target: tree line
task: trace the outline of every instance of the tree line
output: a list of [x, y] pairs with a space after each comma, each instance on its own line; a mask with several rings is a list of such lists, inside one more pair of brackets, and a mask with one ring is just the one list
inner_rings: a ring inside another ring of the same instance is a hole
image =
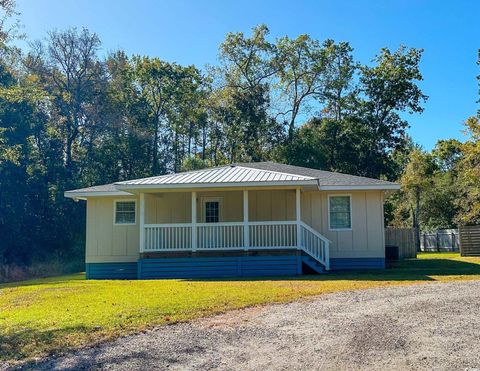
[[[353, 47], [347, 42], [319, 41], [307, 35], [271, 39], [267, 25], [258, 25], [247, 35], [241, 32], [229, 33], [219, 47], [218, 63], [213, 66], [184, 66], [152, 56], [128, 55], [121, 49], [103, 56], [99, 36], [87, 29], [72, 29], [49, 32], [44, 40], [31, 42], [28, 50], [18, 50], [4, 36], [0, 58], [0, 236], [0, 264], [26, 264], [47, 259], [81, 259], [84, 248], [85, 207], [62, 197], [65, 190], [228, 163], [269, 160], [390, 180], [403, 179], [404, 191], [389, 203], [389, 219], [394, 223], [409, 223], [413, 213], [397, 199], [410, 200], [415, 185], [407, 178], [418, 152], [406, 132], [408, 127], [407, 114], [422, 112], [427, 98], [418, 85], [422, 78], [419, 66], [423, 50], [401, 46], [397, 50], [381, 49], [368, 65], [355, 60]], [[445, 160], [432, 160], [436, 165], [434, 172], [469, 173], [462, 169], [478, 166], [477, 158], [468, 152], [468, 143], [457, 145], [462, 154], [449, 154], [450, 146], [442, 144], [437, 156], [446, 156]], [[478, 150], [478, 126], [472, 125], [472, 146]], [[454, 210], [470, 210], [467, 206], [457, 202]], [[469, 181], [475, 183], [478, 179], [472, 174]]]

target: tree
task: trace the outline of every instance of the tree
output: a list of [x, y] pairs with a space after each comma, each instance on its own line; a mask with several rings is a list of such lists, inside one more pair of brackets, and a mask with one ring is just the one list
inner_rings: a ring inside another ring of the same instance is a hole
[[456, 217], [458, 223], [464, 225], [480, 224], [480, 119], [477, 115], [469, 118], [465, 123], [466, 131], [470, 138], [461, 145], [461, 150], [463, 155], [458, 164], [459, 169], [458, 174], [458, 188], [459, 196], [457, 200], [459, 211]]
[[432, 177], [435, 170], [435, 165], [431, 155], [420, 150], [416, 149], [410, 154], [410, 159], [400, 180], [404, 202], [406, 202], [406, 205], [410, 210], [412, 222], [412, 226], [416, 229], [417, 243], [417, 247], [419, 250], [420, 242], [420, 234], [421, 226], [420, 219], [422, 211], [421, 206], [422, 199], [427, 191], [431, 189], [433, 184]]
[[278, 114], [286, 118], [288, 129], [288, 138], [292, 141], [297, 118], [302, 112], [306, 112], [310, 107], [309, 102], [310, 98], [314, 98], [321, 99], [325, 88], [323, 78], [327, 70], [327, 57], [325, 49], [321, 46], [319, 42], [306, 35], [302, 35], [294, 39], [290, 39], [287, 35], [276, 42], [277, 51], [275, 62], [278, 66], [278, 85], [280, 89], [280, 94], [282, 98], [286, 103], [286, 109]]
[[27, 66], [31, 72], [37, 76], [45, 91], [53, 97], [55, 110], [53, 118], [57, 124], [56, 128], [64, 141], [64, 162], [65, 168], [70, 177], [75, 175], [79, 170], [76, 166], [76, 162], [81, 162], [80, 158], [75, 157], [83, 155], [75, 149], [83, 148], [82, 142], [91, 142], [92, 138], [90, 131], [95, 129], [95, 120], [90, 109], [97, 107], [94, 102], [101, 97], [102, 91], [103, 68], [96, 55], [100, 42], [98, 36], [86, 29], [78, 30], [74, 28], [62, 32], [56, 31], [50, 32], [46, 47], [41, 43], [37, 43], [34, 50], [27, 59]]
[[182, 154], [180, 141], [182, 136], [189, 132], [189, 124], [199, 117], [194, 117], [199, 100], [202, 93], [200, 87], [203, 82], [200, 71], [193, 66], [184, 67], [174, 63], [164, 62], [157, 58], [141, 57], [137, 56], [133, 58], [135, 86], [139, 97], [148, 104], [149, 132], [151, 139], [151, 174], [158, 174], [179, 169], [182, 161]]
[[268, 153], [278, 141], [282, 134], [282, 128], [276, 121], [269, 116], [270, 105], [271, 83], [279, 68], [274, 62], [275, 46], [266, 39], [269, 31], [265, 25], [259, 25], [253, 29], [251, 37], [247, 37], [242, 33], [229, 33], [220, 47], [220, 67], [213, 70], [214, 78], [218, 86], [218, 93], [213, 96], [213, 110], [215, 118], [226, 135], [226, 145], [227, 157], [231, 162], [240, 161], [260, 161], [268, 157]]

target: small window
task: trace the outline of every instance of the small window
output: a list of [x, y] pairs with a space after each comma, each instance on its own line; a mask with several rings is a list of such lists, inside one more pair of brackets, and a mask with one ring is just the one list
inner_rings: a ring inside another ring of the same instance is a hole
[[350, 230], [352, 225], [351, 220], [351, 199], [350, 195], [329, 196], [329, 229], [334, 230]]
[[136, 201], [115, 201], [115, 213], [114, 217], [115, 219], [114, 223], [120, 225], [136, 224]]
[[203, 215], [203, 221], [206, 223], [217, 223], [221, 222], [222, 218], [222, 197], [202, 197]]
[[205, 222], [208, 223], [218, 223], [220, 218], [220, 208], [219, 201], [206, 201], [205, 204]]

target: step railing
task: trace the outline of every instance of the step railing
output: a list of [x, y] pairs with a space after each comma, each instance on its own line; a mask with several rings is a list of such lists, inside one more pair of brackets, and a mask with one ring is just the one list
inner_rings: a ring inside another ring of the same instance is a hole
[[322, 264], [323, 264], [326, 270], [330, 270], [330, 266], [329, 249], [330, 241], [315, 230], [306, 224], [301, 221], [300, 228], [300, 246], [302, 250]]

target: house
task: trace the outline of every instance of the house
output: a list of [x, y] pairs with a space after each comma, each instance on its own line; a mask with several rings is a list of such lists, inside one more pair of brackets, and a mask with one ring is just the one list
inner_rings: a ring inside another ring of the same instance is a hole
[[65, 196], [77, 200], [86, 200], [87, 207], [86, 238], [86, 272], [89, 279], [123, 278], [127, 279], [290, 275], [339, 269], [359, 269], [384, 268], [385, 256], [383, 203], [385, 191], [398, 190], [400, 185], [386, 181], [270, 162], [258, 162], [224, 166], [126, 181], [80, 189], [65, 192]]

